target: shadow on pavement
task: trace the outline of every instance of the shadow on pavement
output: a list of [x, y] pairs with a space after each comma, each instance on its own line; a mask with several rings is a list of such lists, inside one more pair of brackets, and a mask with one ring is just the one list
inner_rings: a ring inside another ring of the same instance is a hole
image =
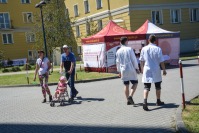
[[56, 125], [38, 124], [0, 124], [0, 128], [2, 133], [43, 133], [60, 133], [64, 132], [69, 133], [67, 132], [76, 133], [133, 133], [131, 132], [138, 133], [148, 133], [146, 132], [155, 133], [168, 133], [175, 132], [171, 129], [162, 128], [156, 127], [154, 128], [150, 127], [125, 127], [124, 125], [120, 127], [121, 126], [114, 127], [116, 126], [102, 126], [78, 125], [62, 125], [54, 124]]
[[[149, 110], [151, 111], [156, 110], [164, 108], [176, 108], [180, 105], [176, 105], [175, 103], [165, 103], [164, 105], [160, 106], [158, 106], [154, 103], [148, 103], [148, 105], [149, 109], [151, 105], [152, 106], [157, 107]], [[142, 103], [137, 104], [140, 106], [142, 106]]]
[[90, 102], [95, 101], [104, 101], [106, 99], [102, 98], [83, 98], [80, 96], [75, 98], [77, 99], [77, 100]]
[[[55, 102], [55, 105], [51, 107], [63, 107], [72, 105], [77, 104], [82, 104], [82, 102], [86, 102], [99, 101], [99, 102], [102, 101], [106, 100], [103, 98], [83, 98], [80, 96], [76, 97], [72, 102], [71, 104], [69, 101], [65, 101], [62, 106], [61, 104], [60, 106], [60, 102]], [[50, 102], [47, 102], [45, 103], [50, 105]]]

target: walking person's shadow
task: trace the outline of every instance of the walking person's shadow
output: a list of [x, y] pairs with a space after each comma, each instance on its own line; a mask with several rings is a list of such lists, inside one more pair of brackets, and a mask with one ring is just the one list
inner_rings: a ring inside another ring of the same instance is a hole
[[[157, 108], [148, 109], [150, 110], [148, 111], [160, 110], [158, 109], [169, 108], [176, 108], [180, 105], [176, 105], [175, 103], [165, 103], [164, 105], [158, 106], [154, 103], [149, 103], [147, 104], [149, 108], [150, 106], [155, 107]], [[137, 106], [143, 106], [143, 103], [138, 103]]]

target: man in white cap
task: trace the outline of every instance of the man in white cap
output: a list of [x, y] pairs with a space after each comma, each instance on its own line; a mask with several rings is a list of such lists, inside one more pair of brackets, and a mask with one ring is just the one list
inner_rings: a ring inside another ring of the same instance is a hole
[[71, 89], [70, 94], [71, 99], [73, 100], [75, 96], [79, 93], [78, 92], [75, 88], [74, 83], [75, 71], [76, 59], [74, 53], [73, 53], [69, 51], [69, 47], [66, 45], [64, 45], [63, 48], [64, 52], [61, 56], [60, 72], [61, 73], [63, 73], [63, 68], [64, 68], [66, 73], [66, 77], [68, 81], [68, 83]]

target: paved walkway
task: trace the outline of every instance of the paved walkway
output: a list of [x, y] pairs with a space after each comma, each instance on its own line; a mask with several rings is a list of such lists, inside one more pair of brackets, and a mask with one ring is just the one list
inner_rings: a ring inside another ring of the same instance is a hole
[[[141, 75], [139, 75], [139, 84], [133, 100], [136, 102], [137, 106], [127, 106], [124, 96], [122, 82], [118, 79], [109, 80], [87, 83], [82, 83], [76, 84], [79, 94], [75, 104], [63, 106], [64, 107], [50, 107], [49, 103], [41, 104], [42, 96], [39, 87], [4, 88], [0, 88], [0, 132], [5, 133], [57, 133], [62, 132], [95, 133], [129, 133], [133, 132], [138, 133], [170, 133], [175, 132], [175, 113], [177, 108], [181, 103], [180, 81], [179, 76], [179, 69], [169, 69], [167, 77], [163, 77], [162, 92], [162, 99], [167, 105], [160, 107], [155, 106], [156, 99], [155, 98], [155, 90], [153, 85], [149, 97], [149, 108], [151, 111], [147, 112], [143, 111], [142, 106], [137, 105], [143, 102], [143, 85], [141, 82]], [[187, 63], [187, 67], [183, 69], [184, 73], [185, 96], [187, 100], [199, 95], [199, 88], [198, 90], [199, 82], [199, 66], [192, 66]], [[50, 86], [51, 91], [54, 92], [56, 86]]]

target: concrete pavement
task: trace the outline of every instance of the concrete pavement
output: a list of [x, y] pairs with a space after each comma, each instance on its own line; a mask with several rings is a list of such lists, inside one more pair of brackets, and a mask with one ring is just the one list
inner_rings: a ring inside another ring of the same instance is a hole
[[[64, 107], [50, 107], [49, 103], [41, 104], [42, 97], [40, 87], [30, 87], [8, 88], [0, 88], [0, 132], [11, 133], [11, 132], [18, 133], [32, 133], [30, 132], [39, 133], [63, 132], [96, 133], [127, 133], [131, 132], [142, 133], [170, 133], [175, 132], [175, 115], [177, 107], [181, 104], [181, 98], [179, 69], [170, 69], [167, 71], [168, 75], [163, 77], [162, 90], [162, 99], [167, 105], [157, 107], [154, 102], [156, 102], [154, 85], [153, 85], [148, 99], [150, 112], [145, 112], [139, 104], [143, 102], [143, 85], [141, 82], [141, 75], [139, 75], [139, 84], [136, 92], [134, 98], [136, 105], [134, 106], [126, 105], [121, 79], [116, 79], [96, 82], [76, 84], [76, 87], [79, 92], [78, 98], [75, 104], [63, 106]], [[184, 73], [185, 97], [187, 101], [199, 94], [198, 85], [199, 87], [199, 66], [192, 66], [191, 62], [187, 62], [187, 67], [183, 69]], [[56, 86], [50, 86], [51, 91], [54, 92]]]

